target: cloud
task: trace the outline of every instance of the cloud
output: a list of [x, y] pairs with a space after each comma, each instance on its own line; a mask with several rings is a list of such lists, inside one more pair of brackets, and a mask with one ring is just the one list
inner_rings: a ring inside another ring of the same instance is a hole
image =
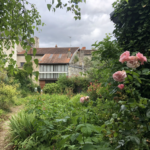
[[[113, 22], [110, 21], [110, 16], [109, 14], [113, 11], [112, 4], [115, 0], [85, 0], [88, 2], [84, 3], [79, 3], [79, 5], [81, 9], [81, 20], [79, 20], [75, 21], [74, 16], [74, 14], [70, 12], [66, 12], [66, 8], [62, 9], [57, 9], [55, 13], [50, 11], [51, 12], [48, 11], [47, 6], [48, 1], [44, 2], [45, 1], [35, 0], [28, 0], [32, 3], [36, 4], [37, 9], [39, 12], [41, 16], [41, 20], [47, 25], [43, 27], [42, 28], [41, 26], [42, 30], [39, 34], [36, 30], [35, 32], [35, 36], [39, 37], [40, 43], [40, 47], [54, 47], [57, 43], [58, 47], [66, 47], [70, 46], [70, 40], [69, 36], [71, 36], [71, 46], [79, 47], [84, 46], [88, 48], [86, 49], [91, 49], [91, 45], [96, 41], [100, 41], [104, 38], [106, 33], [111, 33], [114, 29]], [[64, 3], [67, 0], [63, 0]]]

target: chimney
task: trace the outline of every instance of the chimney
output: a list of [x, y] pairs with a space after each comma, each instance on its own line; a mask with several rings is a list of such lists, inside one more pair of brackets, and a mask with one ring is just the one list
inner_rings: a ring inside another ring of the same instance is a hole
[[55, 48], [57, 48], [57, 44], [56, 43]]
[[82, 47], [81, 51], [82, 50], [86, 50], [86, 47]]
[[71, 52], [69, 47], [68, 52], [68, 58], [71, 58]]

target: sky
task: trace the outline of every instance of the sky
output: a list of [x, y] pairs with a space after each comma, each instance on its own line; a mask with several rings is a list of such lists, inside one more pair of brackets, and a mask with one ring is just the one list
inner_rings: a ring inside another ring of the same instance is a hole
[[[62, 9], [57, 9], [55, 13], [51, 11], [48, 10], [47, 5], [51, 0], [27, 0], [31, 3], [35, 4], [38, 11], [41, 16], [41, 21], [45, 23], [46, 25], [42, 27], [42, 26], [39, 28], [43, 30], [39, 32], [37, 31], [36, 30], [34, 36], [37, 36], [39, 39], [39, 47], [43, 48], [44, 47], [55, 47], [56, 43], [58, 47], [70, 47], [86, 47], [86, 49], [91, 49], [93, 44], [97, 41], [101, 41], [106, 37], [106, 33], [112, 33], [114, 29], [114, 24], [110, 19], [110, 13], [114, 10], [112, 6], [112, 3], [116, 0], [86, 0], [86, 3], [79, 3], [79, 7], [81, 8], [81, 20], [76, 20], [74, 19], [74, 15], [72, 12], [68, 12], [67, 13], [66, 8]], [[61, 0], [65, 2], [69, 0]]]

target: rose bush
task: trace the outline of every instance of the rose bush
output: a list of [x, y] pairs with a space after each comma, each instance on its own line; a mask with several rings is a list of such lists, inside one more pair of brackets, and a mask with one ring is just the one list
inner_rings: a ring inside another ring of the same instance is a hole
[[[141, 80], [140, 75], [142, 75], [142, 73], [139, 74], [139, 71], [135, 69], [140, 66], [140, 62], [142, 66], [147, 60], [147, 59], [143, 54], [139, 53], [138, 52], [136, 56], [131, 56], [125, 55], [126, 53], [123, 54], [126, 56], [127, 65], [129, 68], [133, 68], [134, 70], [129, 69], [125, 70], [126, 74], [126, 75], [119, 71], [113, 74], [113, 78], [114, 80], [119, 82], [123, 82], [123, 84], [119, 84], [117, 88], [121, 89], [120, 93], [119, 91], [114, 94], [114, 100], [116, 103], [120, 108], [113, 114], [112, 115], [111, 119], [105, 122], [105, 126], [107, 130], [107, 133], [104, 133], [104, 136], [108, 137], [107, 140], [111, 141], [112, 144], [116, 145], [115, 149], [124, 150], [129, 150], [133, 149], [140, 150], [149, 150], [150, 147], [148, 143], [150, 138], [149, 133], [149, 129], [150, 107], [150, 100], [146, 98], [141, 96], [140, 92], [136, 87], [140, 87], [141, 85]], [[123, 55], [119, 56], [122, 57]]]

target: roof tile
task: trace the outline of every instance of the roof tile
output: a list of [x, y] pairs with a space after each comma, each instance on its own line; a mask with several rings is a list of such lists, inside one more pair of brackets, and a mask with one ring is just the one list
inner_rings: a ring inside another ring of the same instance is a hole
[[[36, 48], [37, 50], [37, 54], [36, 52], [37, 55], [52, 54], [67, 54], [68, 50], [70, 47], [61, 47], [63, 48], [59, 47], [61, 48], [58, 47], [54, 48], [56, 47], [52, 48]], [[70, 49], [72, 55], [79, 47], [71, 47], [71, 51]], [[33, 54], [33, 50], [31, 48], [28, 52], [28, 54]], [[23, 55], [26, 51], [23, 51], [17, 54], [19, 57], [19, 55]]]
[[[52, 54], [45, 54], [41, 59], [39, 62], [39, 64], [54, 64], [58, 63], [56, 64], [62, 63], [60, 64], [65, 63], [63, 64], [69, 63], [70, 59], [69, 57], [68, 59], [68, 54], [62, 54], [61, 58], [59, 58], [60, 54], [53, 54], [52, 58], [50, 58], [50, 55]], [[72, 53], [71, 56], [72, 58]]]

